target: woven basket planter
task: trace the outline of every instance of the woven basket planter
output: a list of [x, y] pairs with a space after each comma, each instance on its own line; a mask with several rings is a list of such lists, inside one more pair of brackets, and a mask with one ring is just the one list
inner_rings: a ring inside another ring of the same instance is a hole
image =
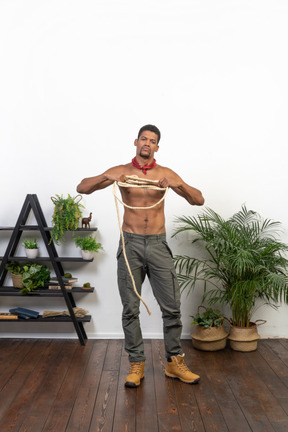
[[[258, 341], [260, 338], [257, 327], [261, 324], [257, 324], [257, 322], [253, 323], [250, 323], [250, 327], [241, 327], [231, 326], [229, 335], [230, 345], [231, 349], [242, 352], [249, 352], [257, 350], [258, 345]], [[262, 321], [262, 324], [265, 323], [267, 321], [259, 320], [257, 321]]]
[[23, 288], [22, 279], [22, 275], [18, 275], [11, 273], [12, 282], [14, 287], [17, 288]]
[[226, 345], [228, 335], [222, 323], [219, 327], [212, 327], [206, 328], [202, 326], [195, 326], [194, 330], [191, 334], [193, 347], [203, 351], [216, 351], [224, 349]]

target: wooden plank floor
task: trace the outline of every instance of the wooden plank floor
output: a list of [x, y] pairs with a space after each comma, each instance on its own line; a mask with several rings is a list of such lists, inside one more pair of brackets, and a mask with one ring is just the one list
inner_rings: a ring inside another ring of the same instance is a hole
[[222, 351], [211, 353], [194, 350], [190, 340], [182, 340], [187, 365], [201, 376], [200, 384], [192, 386], [164, 377], [165, 359], [162, 340], [145, 340], [146, 357], [145, 378], [138, 389], [125, 389], [124, 382], [129, 366], [127, 354], [123, 351], [123, 340], [89, 340], [84, 348], [77, 340], [1, 339], [0, 347], [0, 432], [72, 432], [76, 431], [89, 432], [162, 432], [166, 431], [231, 432], [288, 432], [288, 340], [280, 339], [261, 340], [257, 351], [250, 353], [238, 353], [227, 348]]

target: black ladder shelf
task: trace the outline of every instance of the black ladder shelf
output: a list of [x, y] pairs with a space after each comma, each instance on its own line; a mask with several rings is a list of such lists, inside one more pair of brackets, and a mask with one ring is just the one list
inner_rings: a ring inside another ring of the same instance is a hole
[[[63, 281], [64, 271], [62, 266], [62, 262], [88, 262], [93, 260], [83, 260], [82, 258], [66, 257], [59, 257], [54, 243], [51, 237], [51, 228], [48, 227], [46, 221], [36, 194], [28, 194], [25, 200], [17, 221], [15, 227], [0, 227], [0, 230], [9, 230], [13, 231], [6, 250], [3, 257], [0, 257], [1, 262], [0, 269], [0, 296], [14, 296], [21, 295], [17, 289], [4, 285], [7, 274], [6, 264], [11, 261], [27, 261], [27, 258], [14, 256], [23, 231], [40, 231], [43, 240], [49, 257], [39, 257], [32, 260], [38, 262], [45, 261], [51, 263], [61, 289], [57, 292], [53, 290], [43, 289], [38, 289], [34, 292], [28, 294], [29, 297], [38, 296], [54, 297], [63, 296], [71, 317], [64, 317], [46, 318], [38, 317], [34, 322], [72, 322], [79, 339], [81, 345], [85, 345], [85, 341], [87, 336], [82, 322], [90, 322], [91, 316], [87, 315], [83, 318], [76, 318], [73, 309], [76, 305], [73, 295], [73, 293], [81, 292], [86, 293], [93, 292], [93, 287], [89, 290], [83, 290], [80, 288], [72, 288], [72, 291], [66, 289]], [[27, 219], [32, 209], [38, 225], [26, 225]], [[78, 228], [77, 231], [96, 231], [98, 228]], [[1, 321], [10, 322], [15, 320], [0, 320]], [[30, 322], [33, 320], [26, 320]]]

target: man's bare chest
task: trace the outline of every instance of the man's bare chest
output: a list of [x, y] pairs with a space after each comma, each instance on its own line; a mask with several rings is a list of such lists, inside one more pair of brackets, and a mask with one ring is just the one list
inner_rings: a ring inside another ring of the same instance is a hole
[[123, 199], [128, 204], [132, 202], [142, 203], [144, 202], [149, 204], [151, 201], [151, 204], [158, 200], [162, 198], [164, 191], [157, 190], [157, 189], [142, 187], [120, 187], [120, 191]]

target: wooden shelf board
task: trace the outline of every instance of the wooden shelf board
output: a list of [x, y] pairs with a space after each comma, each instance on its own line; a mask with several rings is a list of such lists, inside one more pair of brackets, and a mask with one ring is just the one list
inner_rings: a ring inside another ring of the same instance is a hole
[[[22, 231], [40, 231], [40, 229], [38, 225], [20, 225], [19, 229]], [[96, 231], [99, 229], [96, 227], [93, 227], [89, 228], [78, 228], [74, 231]], [[0, 231], [9, 231], [14, 230], [15, 227], [4, 226], [0, 226]], [[52, 229], [52, 227], [44, 227], [44, 231], [51, 231]], [[73, 232], [71, 233], [75, 232], [71, 230], [66, 232]]]
[[[50, 322], [71, 322], [72, 324], [72, 320], [70, 317], [66, 316], [60, 316], [45, 318], [39, 315], [38, 318], [22, 319], [21, 318], [15, 319], [6, 319], [8, 320], [2, 319], [1, 318], [0, 323], [5, 322], [10, 322], [8, 323], [14, 322], [18, 322], [22, 324], [24, 322], [28, 322], [33, 323], [37, 322], [37, 323], [41, 322], [45, 323]], [[91, 320], [91, 315], [86, 315], [85, 317], [81, 318], [76, 318], [78, 322], [90, 322]]]
[[[24, 296], [20, 291], [20, 289], [12, 287], [13, 286], [3, 286], [1, 287], [0, 288], [0, 296], [8, 296], [37, 297], [63, 297], [63, 294], [61, 290], [51, 290], [47, 288], [45, 289], [39, 289], [31, 293], [29, 293]], [[80, 293], [90, 293], [94, 292], [94, 286], [89, 289], [83, 289], [80, 287], [73, 287], [72, 290], [66, 290], [68, 294], [69, 292], [73, 294]]]
[[[9, 262], [14, 261], [27, 261], [32, 262], [30, 261], [37, 262], [50, 262], [52, 258], [48, 257], [38, 257], [34, 259], [27, 258], [26, 256], [9, 256], [8, 259]], [[53, 259], [57, 262], [79, 262], [83, 263], [88, 262], [93, 262], [94, 258], [90, 260], [85, 260], [79, 256], [80, 257], [54, 257]], [[3, 260], [3, 256], [0, 256], [0, 260]]]

